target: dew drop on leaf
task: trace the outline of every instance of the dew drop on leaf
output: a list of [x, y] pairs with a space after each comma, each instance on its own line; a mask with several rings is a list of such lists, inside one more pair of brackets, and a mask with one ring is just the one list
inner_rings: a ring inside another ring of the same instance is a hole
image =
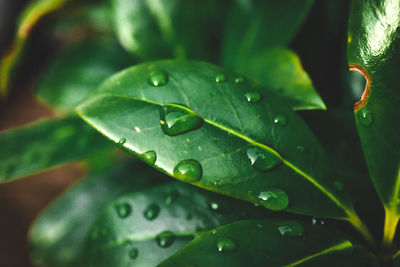
[[236, 84], [239, 84], [244, 82], [244, 78], [242, 77], [236, 77], [238, 78], [234, 78], [236, 79], [234, 80]]
[[132, 248], [129, 252], [129, 256], [131, 260], [132, 258], [132, 260], [137, 258], [139, 253], [139, 252], [137, 248]]
[[217, 239], [217, 248], [219, 252], [228, 252], [232, 251], [236, 249], [236, 243], [232, 240], [228, 238], [221, 238]]
[[179, 193], [177, 192], [173, 192], [169, 194], [165, 199], [166, 206], [167, 205], [169, 205], [173, 204], [174, 201], [179, 197]]
[[166, 231], [161, 233], [156, 237], [156, 241], [159, 246], [163, 248], [166, 248], [172, 245], [175, 239], [175, 237], [173, 233], [169, 231]]
[[120, 203], [115, 206], [115, 209], [119, 218], [127, 218], [132, 212], [132, 207], [127, 203]]
[[225, 82], [226, 80], [226, 76], [223, 74], [218, 74], [217, 76], [216, 74], [215, 81], [218, 83]]
[[255, 103], [260, 101], [261, 100], [261, 96], [260, 93], [256, 92], [248, 92], [244, 95], [246, 99], [249, 102]]
[[121, 138], [119, 139], [117, 144], [120, 146], [123, 146], [126, 142], [126, 138]]
[[186, 182], [194, 182], [200, 180], [202, 176], [202, 169], [201, 165], [198, 161], [191, 159], [187, 160], [184, 160], [178, 163], [175, 167], [173, 171], [173, 176], [177, 178]]
[[152, 166], [156, 162], [157, 158], [156, 152], [154, 150], [150, 150], [150, 151], [145, 152], [141, 154], [141, 159], [142, 157], [143, 161]]
[[208, 205], [209, 209], [213, 211], [218, 213], [222, 213], [226, 214], [231, 212], [233, 208], [232, 205], [231, 201], [227, 199], [217, 199], [219, 200], [215, 200], [209, 201]]
[[278, 165], [281, 161], [281, 159], [277, 156], [276, 155], [262, 149], [258, 147], [251, 147], [247, 149], [247, 155], [250, 160], [252, 166], [259, 170], [264, 171], [265, 171], [269, 170]]
[[361, 122], [361, 124], [367, 127], [368, 127], [372, 124], [373, 120], [373, 116], [372, 112], [368, 111], [368, 110], [364, 108], [359, 111], [359, 118]]
[[325, 223], [324, 219], [319, 217], [316, 217], [312, 218], [312, 224], [315, 225], [324, 225]]
[[203, 119], [199, 115], [192, 111], [187, 108], [182, 108], [170, 105], [166, 105], [161, 108], [160, 113], [160, 119], [161, 127], [164, 133], [170, 136], [174, 136], [190, 131], [200, 128], [203, 122]]
[[156, 70], [154, 72], [153, 70], [150, 74], [149, 80], [150, 84], [157, 87], [165, 85], [168, 81], [168, 75], [164, 71]]
[[279, 115], [275, 117], [273, 121], [275, 124], [282, 127], [287, 125], [287, 118], [283, 115]]
[[148, 205], [145, 210], [144, 209], [143, 216], [148, 220], [153, 220], [158, 217], [158, 216], [160, 212], [160, 208], [157, 204], [153, 203], [149, 205]]
[[288, 206], [289, 202], [289, 199], [287, 194], [282, 190], [277, 188], [273, 188], [266, 191], [261, 191], [258, 196], [258, 201], [268, 209], [276, 211], [284, 210]]
[[298, 223], [293, 221], [285, 221], [280, 223], [279, 222], [278, 229], [279, 233], [283, 236], [294, 237], [299, 237], [303, 235], [304, 231], [304, 230], [301, 224]]

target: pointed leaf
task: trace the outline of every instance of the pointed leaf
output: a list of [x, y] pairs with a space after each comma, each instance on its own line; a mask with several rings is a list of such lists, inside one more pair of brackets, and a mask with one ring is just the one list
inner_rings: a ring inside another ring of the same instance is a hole
[[400, 80], [397, 70], [400, 69], [400, 57], [398, 50], [400, 43], [400, 2], [396, 0], [381, 1], [375, 0], [357, 0], [353, 2], [349, 22], [348, 49], [348, 59], [351, 69], [360, 71], [368, 81], [361, 100], [354, 106], [356, 122], [369, 172], [386, 211], [384, 239], [386, 243], [390, 243], [394, 235], [400, 216], [399, 204], [400, 182], [400, 117], [398, 113], [398, 108], [400, 104], [400, 91], [398, 87]]
[[[303, 121], [274, 94], [247, 80], [239, 83], [235, 82], [237, 75], [205, 63], [179, 61], [160, 61], [153, 63], [141, 64], [118, 73], [103, 84], [97, 92], [77, 107], [77, 112], [90, 124], [116, 143], [120, 142], [127, 151], [142, 158], [144, 153], [153, 151], [156, 156], [150, 164], [173, 177], [213, 191], [263, 205], [272, 210], [284, 210], [295, 213], [347, 219], [353, 221], [356, 225], [360, 223], [352, 210], [352, 206], [340, 190], [337, 190], [330, 178], [324, 154], [316, 139]], [[248, 99], [247, 93], [258, 94], [259, 98]]]
[[115, 161], [113, 167], [99, 173], [94, 173], [81, 181], [68, 190], [46, 209], [38, 218], [31, 227], [29, 235], [30, 251], [31, 257], [36, 266], [75, 266], [84, 245], [85, 237], [98, 214], [104, 206], [117, 197], [126, 193], [136, 191], [148, 186], [156, 183], [160, 174], [148, 168], [143, 169], [143, 164], [134, 164], [130, 161], [115, 166]]
[[162, 267], [175, 266], [218, 266], [335, 266], [378, 266], [376, 259], [365, 248], [354, 246], [350, 240], [340, 233], [307, 223], [284, 220], [273, 220], [259, 220], [235, 222], [212, 231], [205, 232], [191, 242], [176, 254], [158, 266]]
[[74, 117], [54, 119], [39, 121], [29, 125], [0, 133], [0, 183], [10, 181], [70, 162], [80, 160], [109, 146], [105, 139], [101, 135], [94, 131], [80, 120]]
[[82, 256], [82, 266], [154, 266], [169, 257], [191, 240], [199, 232], [219, 226], [242, 218], [259, 218], [267, 215], [266, 211], [244, 202], [219, 196], [213, 193], [198, 189], [192, 186], [176, 182], [119, 197], [105, 208], [91, 228], [86, 245], [86, 250]]
[[286, 48], [277, 46], [267, 49], [260, 53], [250, 56], [245, 63], [235, 70], [259, 82], [282, 98], [286, 100], [292, 107], [295, 110], [326, 109], [326, 107], [323, 101], [316, 91], [309, 76], [302, 67], [299, 57], [293, 52]]
[[109, 40], [86, 40], [67, 47], [54, 57], [48, 66], [36, 88], [39, 99], [53, 108], [66, 112], [72, 111], [73, 107], [81, 101], [90, 91], [94, 89], [106, 78], [125, 67], [132, 64], [130, 57], [115, 43]]

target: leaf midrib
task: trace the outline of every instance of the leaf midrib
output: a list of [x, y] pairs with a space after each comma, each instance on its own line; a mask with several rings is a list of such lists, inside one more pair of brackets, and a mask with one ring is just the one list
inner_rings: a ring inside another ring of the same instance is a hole
[[[344, 204], [338, 199], [330, 192], [320, 184], [311, 176], [305, 172], [289, 161], [285, 159], [276, 151], [274, 149], [256, 141], [236, 131], [218, 123], [203, 117], [199, 115], [205, 122], [217, 128], [227, 132], [245, 141], [254, 146], [256, 146], [268, 151], [277, 157], [288, 167], [303, 177], [309, 182], [313, 185], [330, 199], [349, 216], [346, 218], [337, 218], [340, 219], [350, 219], [355, 215], [352, 209], [348, 207]], [[103, 93], [94, 98], [89, 102], [95, 102], [98, 98], [105, 97], [112, 97], [121, 98], [139, 101], [145, 102], [153, 105], [160, 106], [165, 106], [166, 104], [161, 103], [146, 99], [136, 97], [132, 96], [122, 95], [118, 95], [110, 93]], [[168, 104], [168, 105], [183, 109], [189, 112], [194, 112], [194, 111], [184, 106], [177, 104]], [[78, 108], [77, 113], [82, 115]]]

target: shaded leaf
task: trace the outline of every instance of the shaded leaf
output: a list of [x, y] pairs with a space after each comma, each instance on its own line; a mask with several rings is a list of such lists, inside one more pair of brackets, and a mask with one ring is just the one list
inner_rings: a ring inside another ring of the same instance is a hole
[[104, 138], [77, 118], [61, 118], [59, 119], [54, 119], [38, 121], [33, 124], [0, 133], [0, 182], [7, 182], [57, 166], [74, 161], [81, 160], [109, 146]]
[[82, 254], [82, 266], [154, 266], [169, 257], [191, 240], [199, 232], [209, 229], [240, 219], [265, 217], [268, 212], [244, 202], [227, 198], [181, 183], [172, 183], [126, 195], [118, 198], [106, 207], [91, 228], [86, 245], [86, 251]]
[[363, 1], [357, 0], [353, 2], [349, 22], [348, 49], [348, 61], [351, 69], [360, 71], [368, 81], [362, 99], [354, 106], [356, 123], [369, 172], [376, 189], [386, 210], [384, 239], [386, 244], [390, 244], [394, 236], [397, 224], [400, 218], [399, 202], [400, 184], [400, 118], [398, 114], [398, 108], [400, 104], [399, 76], [397, 72], [400, 67], [400, 57], [398, 51], [400, 44], [400, 8], [399, 1], [385, 1], [371, 0]]
[[67, 47], [61, 51], [54, 57], [53, 57], [36, 88], [39, 99], [48, 105], [56, 109], [66, 112], [72, 111], [73, 107], [81, 101], [88, 93], [94, 89], [106, 78], [110, 76], [119, 70], [133, 63], [132, 59], [112, 40], [87, 40], [79, 42]]
[[148, 168], [143, 168], [143, 164], [133, 164], [131, 160], [122, 164], [120, 163], [106, 170], [101, 170], [101, 173], [94, 173], [81, 181], [68, 190], [46, 209], [38, 218], [31, 227], [29, 235], [30, 251], [31, 257], [34, 263], [39, 266], [72, 266], [76, 265], [83, 247], [86, 235], [95, 219], [104, 206], [117, 197], [126, 193], [136, 191], [153, 184], [157, 183], [160, 178], [161, 174]]
[[[156, 168], [174, 177], [210, 190], [263, 205], [274, 210], [285, 210], [294, 213], [339, 218], [351, 221], [355, 226], [365, 233], [362, 225], [345, 195], [337, 189], [330, 178], [323, 151], [315, 138], [304, 122], [274, 94], [247, 80], [239, 83], [235, 82], [236, 75], [206, 63], [178, 61], [162, 61], [135, 66], [123, 71], [109, 79], [88, 99], [78, 106], [77, 111], [86, 121], [115, 142], [122, 142], [125, 149], [131, 153], [140, 157], [144, 152], [153, 151], [156, 155], [156, 160], [150, 163]], [[246, 92], [265, 92], [257, 102], [247, 100]]]
[[354, 245], [347, 237], [340, 233], [307, 223], [285, 220], [269, 220], [239, 221], [211, 231], [204, 232], [173, 256], [158, 266], [267, 266], [361, 266], [378, 266], [376, 259], [365, 248]]

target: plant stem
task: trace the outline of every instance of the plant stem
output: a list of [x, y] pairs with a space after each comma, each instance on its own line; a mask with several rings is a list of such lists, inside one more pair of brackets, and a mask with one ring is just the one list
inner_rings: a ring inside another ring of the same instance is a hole
[[400, 218], [400, 217], [396, 212], [394, 209], [388, 208], [385, 207], [385, 217], [384, 228], [383, 241], [383, 245], [388, 248], [391, 246], [393, 239], [395, 235], [398, 222]]
[[363, 236], [370, 245], [373, 245], [375, 241], [373, 237], [368, 229], [364, 223], [358, 216], [355, 212], [347, 215], [349, 215], [349, 218], [348, 216], [347, 221], [351, 223]]

